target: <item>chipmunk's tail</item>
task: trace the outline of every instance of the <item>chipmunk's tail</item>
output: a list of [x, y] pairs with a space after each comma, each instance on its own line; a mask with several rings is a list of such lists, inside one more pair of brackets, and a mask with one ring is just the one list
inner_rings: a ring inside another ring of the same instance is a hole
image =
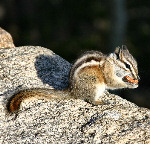
[[35, 98], [36, 99], [42, 99], [46, 100], [55, 99], [60, 99], [65, 98], [64, 94], [62, 98], [61, 94], [66, 92], [64, 91], [65, 92], [61, 91], [61, 92], [57, 90], [51, 89], [38, 88], [34, 89], [34, 88], [32, 89], [28, 89], [20, 91], [12, 96], [9, 100], [7, 104], [7, 108], [9, 112], [14, 112], [18, 110], [19, 110], [21, 102], [27, 99]]

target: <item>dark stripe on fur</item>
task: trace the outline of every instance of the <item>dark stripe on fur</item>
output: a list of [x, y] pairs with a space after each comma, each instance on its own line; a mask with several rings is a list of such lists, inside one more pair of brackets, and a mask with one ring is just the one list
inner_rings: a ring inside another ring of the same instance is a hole
[[[100, 62], [103, 56], [104, 56], [101, 52], [97, 51], [89, 51], [85, 53], [78, 58], [75, 62], [70, 72], [70, 81], [72, 81], [75, 70], [81, 66], [82, 64], [87, 63], [93, 60], [97, 62]], [[84, 58], [86, 59], [84, 59], [78, 63], [76, 65], [77, 60], [81, 59], [83, 57], [87, 55], [89, 55], [89, 58], [88, 56]]]

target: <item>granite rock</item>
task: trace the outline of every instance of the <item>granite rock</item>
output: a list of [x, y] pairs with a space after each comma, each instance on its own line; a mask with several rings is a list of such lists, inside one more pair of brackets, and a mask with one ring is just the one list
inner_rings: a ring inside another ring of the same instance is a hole
[[6, 31], [0, 27], [0, 48], [8, 48], [12, 47], [10, 48], [15, 47], [14, 42], [13, 44], [13, 40], [10, 34]]

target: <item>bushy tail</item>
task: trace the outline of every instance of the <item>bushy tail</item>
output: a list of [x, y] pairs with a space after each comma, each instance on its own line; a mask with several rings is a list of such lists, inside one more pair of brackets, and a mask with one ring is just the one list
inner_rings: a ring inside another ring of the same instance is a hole
[[18, 110], [19, 110], [21, 102], [25, 100], [26, 99], [32, 98], [41, 99], [49, 100], [52, 99], [59, 99], [68, 98], [66, 97], [65, 96], [65, 91], [60, 91], [52, 89], [36, 88], [37, 89], [32, 88], [34, 89], [28, 89], [20, 91], [12, 96], [9, 100], [7, 104], [7, 108], [9, 112], [14, 112]]

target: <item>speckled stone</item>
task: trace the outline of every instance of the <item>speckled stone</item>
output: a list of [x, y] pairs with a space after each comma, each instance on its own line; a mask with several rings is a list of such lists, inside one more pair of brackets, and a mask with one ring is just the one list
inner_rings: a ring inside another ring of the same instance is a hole
[[48, 49], [37, 46], [23, 46], [25, 47], [20, 47], [10, 48], [0, 49], [0, 86], [1, 84], [0, 91], [2, 93], [7, 91], [5, 90], [13, 91], [17, 88], [20, 87], [24, 88], [35, 87], [49, 87], [57, 89], [62, 89], [68, 86], [68, 77], [71, 64]]
[[6, 31], [0, 27], [0, 48], [8, 48], [12, 47], [10, 48], [15, 47], [14, 42], [13, 44], [13, 40], [10, 34]]

